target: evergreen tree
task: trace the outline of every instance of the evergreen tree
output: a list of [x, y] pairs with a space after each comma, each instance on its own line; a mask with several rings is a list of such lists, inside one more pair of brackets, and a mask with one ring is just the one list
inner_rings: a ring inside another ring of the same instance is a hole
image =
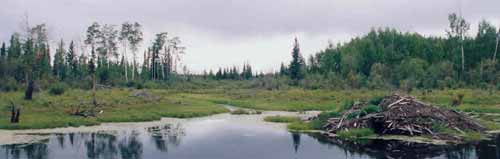
[[66, 72], [70, 72], [67, 74], [72, 75], [70, 76], [74, 78], [78, 76], [79, 76], [80, 72], [78, 72], [78, 62], [75, 51], [74, 41], [71, 41], [67, 52], [65, 55], [66, 68], [68, 68], [68, 71]]
[[290, 74], [290, 78], [296, 82], [298, 82], [298, 80], [300, 80], [304, 78], [304, 74], [303, 69], [304, 65], [304, 61], [301, 55], [299, 45], [297, 38], [295, 38], [294, 42], [294, 46], [292, 52], [292, 60], [289, 67]]
[[4, 77], [6, 74], [7, 68], [6, 68], [7, 63], [7, 59], [6, 56], [7, 58], [6, 46], [4, 42], [2, 42], [2, 45], [0, 49], [0, 77]]

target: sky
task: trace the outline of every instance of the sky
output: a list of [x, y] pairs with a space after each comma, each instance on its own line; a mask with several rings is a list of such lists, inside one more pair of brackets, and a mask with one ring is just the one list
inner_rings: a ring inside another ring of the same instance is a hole
[[211, 69], [236, 65], [240, 66], [245, 62], [251, 64], [255, 70], [269, 72], [278, 70], [281, 62], [290, 62], [294, 37], [298, 38], [303, 56], [307, 57], [320, 51], [327, 46], [329, 42], [338, 43], [346, 42], [353, 37], [360, 36], [368, 32], [373, 28], [390, 27], [406, 32], [417, 32], [427, 36], [444, 36], [448, 25], [447, 15], [452, 12], [461, 13], [465, 19], [471, 23], [470, 37], [474, 35], [480, 20], [485, 19], [498, 27], [500, 23], [500, 0], [139, 0], [0, 0], [0, 41], [7, 41], [12, 33], [21, 31], [23, 20], [27, 18], [30, 25], [45, 23], [49, 26], [49, 38], [53, 44], [61, 39], [81, 41], [84, 37], [86, 29], [92, 22], [119, 25], [126, 21], [142, 23], [144, 31], [144, 40], [141, 49], [150, 44], [155, 33], [166, 32], [174, 36], [179, 36], [187, 48], [182, 63], [193, 72], [200, 72]]

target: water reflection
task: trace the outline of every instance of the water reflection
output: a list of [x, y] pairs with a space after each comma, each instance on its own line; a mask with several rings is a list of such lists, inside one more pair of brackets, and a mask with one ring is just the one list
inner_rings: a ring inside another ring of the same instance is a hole
[[294, 152], [297, 153], [300, 145], [301, 135], [300, 133], [291, 133], [292, 137], [293, 143]]
[[335, 159], [354, 158], [431, 158], [464, 159], [480, 158], [481, 159], [500, 158], [500, 138], [471, 145], [435, 146], [403, 142], [374, 140], [368, 141], [348, 142], [340, 140], [334, 140], [313, 134], [290, 133], [283, 130], [258, 126], [247, 128], [238, 124], [230, 124], [230, 122], [213, 122], [219, 131], [210, 131], [206, 129], [200, 129], [200, 125], [190, 125], [170, 124], [135, 130], [115, 132], [53, 134], [49, 140], [39, 143], [29, 144], [7, 145], [0, 146], [0, 159], [65, 159], [69, 158], [104, 159], [138, 159], [161, 158], [239, 158], [243, 159], [264, 158], [282, 159], [297, 158], [331, 158]]

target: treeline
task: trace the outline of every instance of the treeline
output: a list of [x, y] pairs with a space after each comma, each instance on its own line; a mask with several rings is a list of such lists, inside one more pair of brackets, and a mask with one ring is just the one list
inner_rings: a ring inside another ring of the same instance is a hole
[[[214, 71], [205, 71], [201, 74], [193, 74], [185, 67], [178, 65], [186, 48], [182, 46], [180, 38], [164, 32], [157, 34], [150, 44], [146, 44], [143, 54], [143, 61], [136, 60], [143, 42], [142, 26], [138, 23], [124, 23], [119, 27], [114, 25], [94, 23], [87, 28], [84, 41], [59, 41], [52, 54], [47, 35], [47, 27], [43, 24], [28, 28], [24, 34], [14, 33], [8, 43], [2, 43], [0, 50], [0, 89], [4, 91], [18, 90], [33, 87], [32, 90], [47, 88], [54, 83], [64, 83], [73, 87], [87, 89], [94, 88], [98, 85], [111, 86], [126, 86], [143, 87], [140, 85], [149, 84], [153, 88], [182, 83], [191, 82], [191, 88], [196, 88], [196, 83], [205, 86], [217, 85], [217, 81], [247, 80], [250, 82], [238, 82], [241, 88], [253, 88], [280, 89], [288, 87], [300, 87], [308, 89], [348, 89], [352, 88], [391, 89], [410, 89], [460, 88], [465, 87], [496, 88], [500, 89], [500, 75], [497, 57], [499, 37], [499, 29], [486, 21], [481, 21], [476, 35], [469, 35], [470, 25], [466, 20], [455, 14], [449, 14], [449, 25], [446, 37], [423, 36], [417, 33], [402, 32], [389, 28], [372, 30], [366, 35], [354, 38], [343, 44], [329, 44], [326, 49], [306, 58], [302, 57], [298, 40], [294, 39], [294, 46], [291, 51], [292, 59], [291, 63], [282, 63], [279, 72], [263, 73], [257, 74], [248, 63], [244, 63], [241, 68], [235, 67], [220, 68]], [[177, 68], [183, 68], [182, 73], [178, 73]]]
[[477, 35], [468, 36], [470, 24], [455, 14], [449, 14], [450, 28], [446, 30], [447, 37], [428, 37], [415, 33], [405, 33], [392, 29], [374, 29], [362, 37], [357, 37], [346, 43], [337, 45], [331, 44], [324, 50], [307, 58], [307, 62], [302, 57], [294, 55], [294, 60], [288, 65], [282, 65], [279, 74], [289, 76], [297, 81], [302, 86], [309, 88], [398, 88], [406, 89], [419, 88], [425, 89], [436, 88], [478, 87], [483, 88], [500, 88], [500, 75], [497, 55], [499, 30], [490, 23], [484, 20], [479, 23]]
[[125, 22], [119, 28], [115, 25], [94, 23], [87, 28], [84, 42], [70, 41], [68, 46], [62, 38], [58, 43], [54, 52], [50, 50], [47, 25], [43, 24], [28, 28], [25, 33], [13, 33], [8, 44], [3, 42], [0, 49], [0, 89], [4, 91], [19, 90], [26, 86], [32, 81], [36, 90], [40, 88], [46, 88], [54, 82], [63, 82], [77, 88], [91, 88], [94, 84], [112, 86], [128, 85], [135, 82], [150, 80], [155, 81], [168, 80], [176, 70], [179, 61], [184, 53], [185, 47], [181, 46], [180, 37], [171, 36], [165, 32], [156, 34], [155, 38], [144, 52], [144, 60], [140, 64], [137, 60], [138, 49], [143, 41], [142, 26], [138, 23]]

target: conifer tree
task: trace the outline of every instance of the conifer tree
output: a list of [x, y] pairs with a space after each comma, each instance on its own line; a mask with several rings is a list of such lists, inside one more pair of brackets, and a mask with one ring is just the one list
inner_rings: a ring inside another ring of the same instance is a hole
[[292, 52], [292, 60], [289, 67], [290, 74], [290, 78], [296, 82], [304, 78], [304, 74], [303, 69], [304, 65], [304, 61], [300, 52], [300, 50], [298, 40], [296, 37], [294, 41], [294, 46]]

